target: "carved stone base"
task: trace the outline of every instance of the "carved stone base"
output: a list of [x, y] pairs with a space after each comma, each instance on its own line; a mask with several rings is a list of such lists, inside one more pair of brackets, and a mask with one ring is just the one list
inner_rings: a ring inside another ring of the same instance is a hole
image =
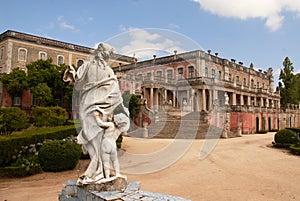
[[[140, 190], [140, 182], [127, 182], [125, 190], [123, 191], [115, 190], [117, 191], [107, 191], [87, 190], [86, 188], [87, 186], [91, 187], [95, 187], [90, 184], [85, 186], [86, 187], [76, 185], [76, 180], [70, 180], [63, 186], [61, 194], [59, 196], [59, 201], [104, 201], [121, 200], [132, 201], [137, 200], [135, 201], [142, 200], [155, 200], [166, 201], [170, 200], [175, 201], [191, 201], [189, 200], [175, 196], [156, 193], [144, 191]], [[123, 181], [117, 179], [116, 183]], [[99, 185], [98, 183], [94, 185]]]
[[115, 190], [124, 191], [126, 187], [127, 182], [126, 179], [127, 178], [119, 177], [113, 177], [109, 179], [104, 179], [99, 182], [96, 184], [86, 184], [82, 185], [83, 189], [84, 189], [87, 191], [100, 191], [98, 192], [107, 191], [117, 191]]

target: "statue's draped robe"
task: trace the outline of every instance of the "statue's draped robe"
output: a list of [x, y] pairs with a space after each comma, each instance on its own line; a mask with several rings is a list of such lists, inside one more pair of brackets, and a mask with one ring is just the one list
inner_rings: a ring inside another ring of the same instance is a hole
[[[97, 123], [94, 115], [94, 111], [98, 111], [105, 116], [112, 113], [117, 106], [122, 103], [122, 96], [119, 88], [118, 81], [113, 71], [109, 66], [105, 66], [101, 64], [94, 62], [87, 62], [78, 68], [75, 78], [75, 89], [80, 91], [79, 104], [79, 114], [82, 126], [82, 129], [77, 137], [78, 143], [84, 145], [94, 138], [98, 135], [101, 135], [101, 139], [103, 134], [103, 130]], [[105, 121], [107, 119], [102, 119]]]

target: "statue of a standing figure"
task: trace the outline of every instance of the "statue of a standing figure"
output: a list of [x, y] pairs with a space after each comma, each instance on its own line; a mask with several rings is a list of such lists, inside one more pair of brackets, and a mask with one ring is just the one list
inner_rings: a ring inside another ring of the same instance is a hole
[[108, 117], [113, 116], [113, 113], [116, 107], [121, 106], [121, 107], [126, 115], [127, 121], [122, 121], [127, 123], [128, 125], [122, 127], [122, 132], [126, 132], [129, 127], [129, 110], [124, 106], [117, 78], [113, 71], [107, 63], [113, 52], [113, 48], [106, 44], [101, 43], [94, 52], [92, 61], [85, 62], [79, 67], [77, 71], [71, 66], [65, 71], [63, 80], [71, 84], [75, 84], [75, 89], [80, 92], [79, 116], [82, 126], [82, 128], [77, 137], [78, 143], [81, 144], [84, 151], [88, 152], [91, 160], [88, 167], [83, 175], [78, 178], [77, 185], [86, 184], [94, 184], [104, 178], [110, 176], [104, 175], [101, 148], [106, 127], [99, 125], [99, 120], [103, 123], [108, 122]]

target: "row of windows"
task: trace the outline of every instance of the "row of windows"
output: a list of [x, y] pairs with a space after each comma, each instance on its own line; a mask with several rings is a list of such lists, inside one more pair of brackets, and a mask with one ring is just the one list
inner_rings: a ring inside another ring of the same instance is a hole
[[[250, 86], [253, 88], [265, 88], [265, 84], [264, 83], [260, 84], [260, 82], [256, 82], [256, 86], [254, 79], [251, 79], [251, 81]], [[243, 78], [243, 82], [242, 84], [239, 76], [236, 76], [235, 78], [235, 82], [240, 85], [243, 84], [243, 86], [248, 86], [247, 79], [248, 78]], [[177, 73], [178, 78], [177, 76], [177, 80], [184, 79], [183, 67], [179, 67], [177, 70], [178, 74]], [[193, 66], [190, 66], [188, 69], [188, 78], [193, 78], [195, 75], [195, 71]], [[166, 72], [166, 76], [167, 80], [172, 80], [173, 78], [173, 69], [167, 69]], [[160, 71], [156, 71], [155, 79], [158, 80], [162, 80], [163, 76], [163, 71], [159, 70]], [[145, 74], [145, 80], [150, 80], [152, 76], [152, 72], [149, 72]], [[216, 71], [217, 70], [213, 69], [211, 71], [211, 78], [216, 78]], [[143, 78], [143, 73], [142, 75], [141, 73], [136, 75], [136, 80], [142, 80]], [[222, 80], [222, 72], [218, 70], [217, 79]], [[233, 81], [232, 75], [229, 72], [228, 77], [228, 81]], [[205, 77], [209, 77], [208, 74], [208, 68], [205, 68]]]
[[[19, 48], [18, 53], [18, 60], [21, 61], [26, 61], [27, 59], [27, 49], [23, 48]], [[41, 50], [38, 54], [38, 58], [44, 60], [48, 59], [47, 58], [47, 53], [42, 51]], [[57, 57], [57, 65], [60, 65], [64, 63], [64, 57], [65, 56], [59, 55]]]

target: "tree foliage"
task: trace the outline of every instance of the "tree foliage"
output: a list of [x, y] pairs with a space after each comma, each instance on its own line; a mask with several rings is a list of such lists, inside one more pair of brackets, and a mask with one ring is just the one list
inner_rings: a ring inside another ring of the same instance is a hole
[[67, 89], [67, 83], [63, 82], [62, 77], [63, 77], [63, 73], [66, 69], [66, 65], [61, 65], [59, 66], [52, 64], [52, 58], [47, 60], [38, 60], [32, 63], [27, 65], [28, 73], [28, 85], [32, 92], [34, 97], [38, 100], [39, 105], [53, 106], [58, 105], [62, 106], [63, 102]]
[[17, 95], [22, 94], [23, 90], [27, 89], [28, 87], [28, 80], [25, 71], [18, 69], [20, 68], [16, 68], [11, 71], [13, 72], [7, 73], [3, 73], [1, 74], [0, 79], [7, 91], [12, 98], [16, 96]]
[[288, 57], [286, 57], [283, 62], [283, 69], [281, 69], [279, 79], [279, 86], [281, 97], [281, 105], [282, 103], [283, 107], [287, 107], [288, 102], [289, 103], [294, 104], [298, 104], [299, 100], [299, 96], [298, 91], [299, 89], [297, 76], [293, 74], [294, 69], [293, 64]]

